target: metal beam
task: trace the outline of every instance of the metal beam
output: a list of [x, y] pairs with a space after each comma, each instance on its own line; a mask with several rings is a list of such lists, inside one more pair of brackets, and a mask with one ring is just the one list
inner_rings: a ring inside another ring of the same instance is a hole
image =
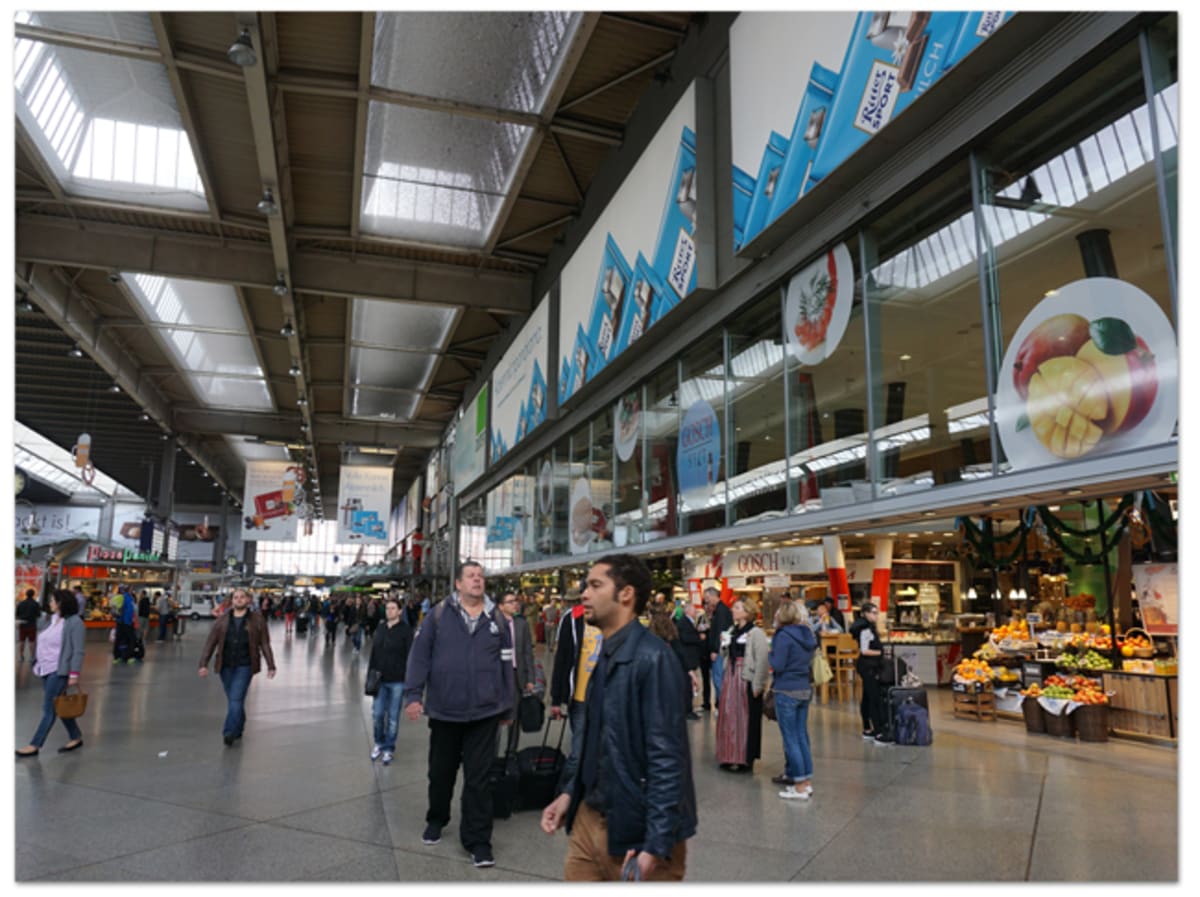
[[[444, 426], [438, 423], [423, 425], [348, 420], [337, 415], [313, 415], [314, 422], [309, 443], [314, 444], [337, 444], [342, 442], [393, 448], [400, 446], [419, 448], [433, 448], [439, 444]], [[172, 416], [172, 428], [178, 433], [221, 435], [233, 433], [300, 442], [300, 413], [259, 413], [188, 407], [176, 409]]]
[[560, 109], [564, 111], [580, 105], [613, 88], [651, 69], [655, 68], [672, 59], [676, 54], [676, 50], [670, 50], [599, 86], [563, 104]]
[[15, 38], [24, 38], [66, 48], [85, 50], [153, 62], [163, 62], [162, 51], [157, 47], [103, 37], [68, 33], [46, 28], [17, 23], [14, 27]]
[[496, 244], [497, 247], [507, 247], [548, 230], [555, 229], [569, 223], [575, 219], [576, 215], [572, 214], [557, 218], [505, 239]]
[[354, 155], [353, 160], [354, 168], [351, 185], [350, 238], [357, 240], [360, 229], [362, 185], [369, 103], [370, 80], [373, 60], [375, 21], [376, 14], [372, 12], [363, 12], [360, 18], [360, 41], [358, 83], [356, 98], [356, 121]]
[[220, 219], [220, 210], [217, 204], [215, 187], [207, 157], [199, 140], [199, 136], [191, 111], [191, 104], [181, 78], [173, 55], [171, 39], [167, 30], [164, 15], [160, 12], [151, 12], [150, 17], [161, 53], [161, 61], [165, 67], [184, 130], [191, 146], [209, 210], [210, 218], [219, 225]]
[[[72, 221], [56, 216], [24, 214], [17, 217], [16, 258], [22, 261], [98, 269], [132, 271], [269, 289], [275, 285], [277, 271], [272, 250], [260, 242], [167, 232], [155, 228]], [[293, 291], [335, 296], [394, 299], [445, 306], [459, 306], [509, 314], [527, 314], [531, 309], [530, 276], [467, 268], [460, 266], [382, 258], [327, 250], [299, 249], [293, 254], [290, 282]]]

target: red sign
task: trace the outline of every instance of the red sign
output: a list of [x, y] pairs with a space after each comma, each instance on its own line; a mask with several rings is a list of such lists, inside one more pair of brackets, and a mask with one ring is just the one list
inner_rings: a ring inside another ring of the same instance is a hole
[[93, 544], [88, 547], [86, 560], [89, 562], [98, 561], [111, 561], [122, 562], [125, 556], [123, 549], [113, 549], [98, 545]]

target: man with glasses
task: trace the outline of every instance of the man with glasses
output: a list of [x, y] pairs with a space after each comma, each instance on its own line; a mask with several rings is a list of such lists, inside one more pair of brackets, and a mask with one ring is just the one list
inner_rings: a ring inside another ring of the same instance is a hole
[[272, 680], [277, 674], [266, 621], [260, 612], [250, 610], [251, 596], [245, 589], [238, 589], [233, 592], [230, 611], [218, 618], [210, 631], [202, 653], [198, 673], [201, 678], [207, 677], [209, 660], [215, 657], [212, 668], [220, 677], [227, 697], [228, 707], [223, 729], [224, 744], [229, 746], [242, 737], [245, 721], [245, 700], [252, 677], [259, 672], [264, 657], [268, 668], [267, 677]]

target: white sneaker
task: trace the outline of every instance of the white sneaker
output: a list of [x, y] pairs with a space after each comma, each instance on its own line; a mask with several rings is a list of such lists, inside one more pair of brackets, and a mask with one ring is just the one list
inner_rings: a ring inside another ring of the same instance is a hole
[[370, 754], [370, 759], [373, 761], [377, 760], [382, 754], [382, 750], [379, 745], [374, 745]]
[[792, 800], [796, 799], [801, 800], [808, 800], [812, 793], [811, 788], [798, 790], [793, 786], [788, 786], [783, 790], [778, 793], [780, 798]]
[[389, 752], [384, 752], [382, 755], [382, 762], [384, 766], [390, 765], [393, 759], [393, 754]]

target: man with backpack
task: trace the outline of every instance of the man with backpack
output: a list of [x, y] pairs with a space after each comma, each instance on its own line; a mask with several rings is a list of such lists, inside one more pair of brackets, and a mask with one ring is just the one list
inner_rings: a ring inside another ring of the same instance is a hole
[[123, 662], [128, 665], [134, 662], [133, 654], [137, 637], [135, 626], [137, 609], [135, 600], [125, 586], [121, 586], [110, 602], [110, 609], [115, 622], [115, 633], [113, 645], [113, 665]]
[[422, 843], [436, 845], [450, 818], [450, 804], [458, 768], [461, 764], [464, 778], [461, 802], [460, 841], [477, 868], [495, 866], [491, 843], [493, 819], [492, 793], [488, 784], [500, 724], [511, 724], [514, 699], [513, 646], [508, 625], [485, 592], [484, 571], [479, 563], [467, 560], [455, 569], [455, 590], [423, 620], [410, 651], [405, 679], [404, 699], [409, 720], [416, 722], [424, 712], [429, 718], [428, 805]]

